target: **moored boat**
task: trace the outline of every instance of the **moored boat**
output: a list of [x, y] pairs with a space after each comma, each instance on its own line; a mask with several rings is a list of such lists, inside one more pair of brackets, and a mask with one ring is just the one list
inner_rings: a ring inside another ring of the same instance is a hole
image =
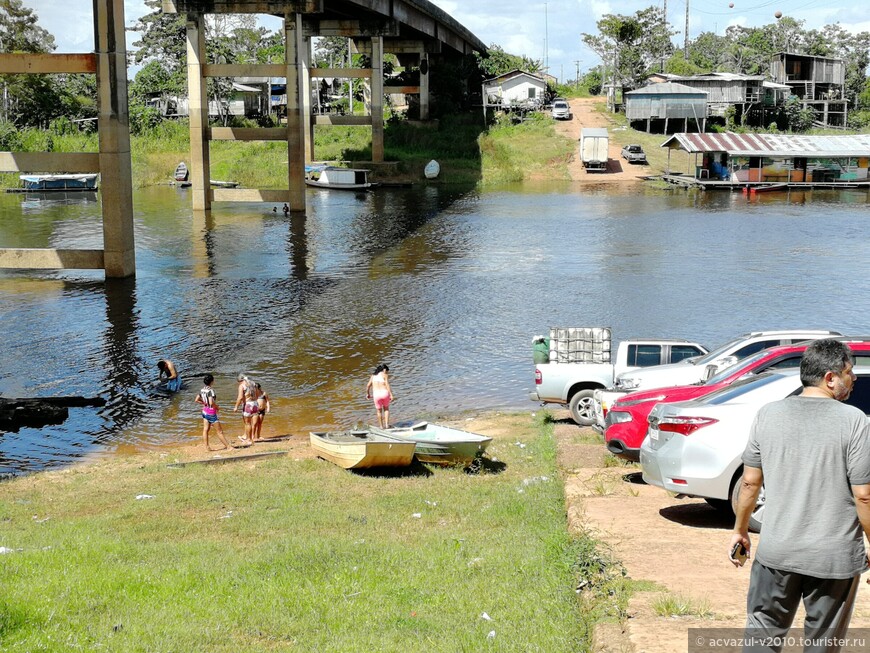
[[180, 162], [177, 166], [174, 173], [174, 177], [175, 181], [180, 182], [184, 182], [188, 181], [189, 174], [189, 170], [184, 162]]
[[462, 430], [426, 422], [419, 422], [406, 426], [399, 426], [388, 429], [370, 427], [372, 432], [385, 434], [416, 444], [415, 455], [419, 461], [440, 464], [469, 464], [478, 456], [483, 454], [493, 438]]
[[18, 176], [24, 184], [24, 189], [31, 191], [57, 191], [80, 190], [93, 191], [97, 189], [97, 184], [98, 174], [95, 173], [91, 174], [27, 174]]
[[345, 168], [333, 166], [311, 166], [306, 168], [306, 173], [305, 183], [313, 187], [352, 190], [367, 190], [378, 185], [368, 181], [368, 170], [362, 169]]
[[346, 469], [365, 469], [379, 467], [406, 467], [411, 464], [415, 451], [415, 443], [383, 433], [378, 433], [368, 430], [353, 430], [334, 432], [310, 432], [310, 443], [318, 456]]

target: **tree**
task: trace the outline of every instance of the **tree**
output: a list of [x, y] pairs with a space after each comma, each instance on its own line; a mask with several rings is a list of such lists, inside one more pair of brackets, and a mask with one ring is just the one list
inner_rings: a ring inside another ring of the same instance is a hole
[[130, 85], [134, 101], [143, 102], [148, 94], [159, 93], [164, 97], [175, 95], [186, 95], [187, 81], [186, 63], [187, 43], [185, 19], [183, 15], [163, 14], [161, 0], [143, 0], [152, 12], [141, 16], [133, 27], [127, 29], [140, 33], [140, 38], [133, 45], [132, 61], [136, 64], [146, 64], [140, 72], [148, 68], [140, 82]]
[[498, 45], [492, 44], [485, 56], [475, 53], [481, 74], [486, 78], [492, 78], [516, 69], [531, 73], [542, 72], [543, 66], [541, 61], [523, 56], [513, 55], [506, 52]]
[[809, 107], [803, 108], [800, 100], [794, 96], [790, 96], [786, 102], [783, 110], [787, 119], [789, 129], [794, 132], [804, 132], [808, 130], [812, 127], [815, 116], [813, 109]]
[[689, 42], [688, 56], [687, 61], [698, 69], [705, 72], [710, 72], [719, 71], [721, 66], [725, 63], [723, 60], [723, 55], [727, 50], [727, 38], [711, 32], [703, 32], [694, 39]]

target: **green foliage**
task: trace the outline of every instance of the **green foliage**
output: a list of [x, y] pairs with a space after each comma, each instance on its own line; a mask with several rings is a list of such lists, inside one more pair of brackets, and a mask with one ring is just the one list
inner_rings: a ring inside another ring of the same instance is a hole
[[793, 132], [806, 132], [812, 127], [815, 116], [813, 109], [809, 107], [802, 107], [800, 100], [796, 97], [790, 95], [784, 106], [783, 111], [787, 119], [788, 129]]
[[847, 123], [847, 128], [859, 131], [864, 131], [870, 128], [870, 109], [862, 109], [864, 110], [853, 111], [848, 114]]
[[21, 132], [22, 150], [33, 152], [50, 152], [54, 150], [54, 139], [50, 131], [39, 129], [26, 129]]
[[162, 117], [157, 109], [137, 103], [130, 103], [128, 111], [129, 113], [129, 124], [131, 134], [138, 135], [153, 129], [159, 125], [162, 121]]
[[681, 52], [672, 55], [665, 63], [665, 72], [668, 73], [683, 76], [689, 76], [703, 73], [708, 71], [703, 69], [691, 61], [687, 61]]
[[33, 10], [24, 6], [22, 0], [1, 0], [0, 5], [0, 51], [7, 52], [42, 53], [52, 52], [56, 48], [54, 37], [47, 31], [38, 25], [38, 16]]
[[498, 45], [492, 44], [485, 55], [475, 53], [480, 71], [485, 78], [493, 78], [516, 69], [531, 73], [536, 73], [542, 70], [543, 65], [541, 61], [523, 56], [513, 55], [506, 52]]
[[23, 149], [21, 136], [16, 126], [12, 123], [8, 121], [0, 121], [0, 150], [5, 151], [20, 151]]
[[590, 95], [600, 95], [602, 88], [602, 79], [600, 70], [596, 68], [587, 72], [582, 79], [582, 85], [587, 88]]

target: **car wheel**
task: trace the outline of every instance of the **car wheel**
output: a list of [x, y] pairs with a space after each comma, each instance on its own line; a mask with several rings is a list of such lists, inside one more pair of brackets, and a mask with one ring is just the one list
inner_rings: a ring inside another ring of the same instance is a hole
[[589, 389], [579, 391], [572, 396], [569, 405], [569, 409], [573, 420], [580, 426], [591, 426], [595, 421], [593, 390]]
[[[749, 531], [757, 533], [761, 532], [765, 506], [765, 487], [762, 485], [755, 507], [750, 515], [749, 524]], [[742, 475], [737, 477], [731, 492], [731, 504], [732, 510], [736, 515], [737, 506], [741, 485]]]

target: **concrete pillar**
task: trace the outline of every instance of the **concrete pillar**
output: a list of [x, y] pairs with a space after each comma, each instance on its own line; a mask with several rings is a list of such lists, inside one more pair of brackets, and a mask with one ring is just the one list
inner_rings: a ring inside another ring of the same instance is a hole
[[132, 200], [132, 180], [128, 112], [124, 10], [124, 0], [93, 0], [95, 35], [96, 73], [99, 109], [99, 154], [104, 246], [104, 269], [107, 278], [121, 278], [135, 275], [135, 257]]
[[210, 210], [210, 168], [208, 126], [208, 109], [207, 80], [202, 74], [202, 66], [206, 61], [205, 30], [204, 15], [188, 14], [186, 27], [187, 35], [187, 75], [191, 165], [189, 169], [192, 195], [192, 209], [197, 210]]
[[311, 62], [311, 38], [303, 37], [300, 44], [299, 56], [300, 60], [300, 109], [303, 122], [303, 128], [306, 139], [304, 150], [305, 163], [310, 163], [314, 158], [314, 121], [312, 117], [312, 85], [310, 72]]
[[372, 147], [372, 162], [384, 162], [384, 131], [383, 108], [384, 93], [383, 86], [383, 37], [372, 37], [372, 67], [371, 90]]
[[286, 56], [287, 108], [288, 171], [289, 194], [288, 201], [291, 211], [306, 211], [304, 171], [306, 154], [305, 149], [305, 123], [301, 113], [302, 109], [303, 77], [308, 73], [303, 64], [303, 55], [304, 39], [302, 35], [302, 13], [287, 13], [284, 22]]
[[419, 88], [420, 92], [419, 96], [420, 116], [420, 120], [429, 120], [430, 116], [429, 77], [430, 74], [428, 54], [424, 52], [420, 54], [420, 77]]

